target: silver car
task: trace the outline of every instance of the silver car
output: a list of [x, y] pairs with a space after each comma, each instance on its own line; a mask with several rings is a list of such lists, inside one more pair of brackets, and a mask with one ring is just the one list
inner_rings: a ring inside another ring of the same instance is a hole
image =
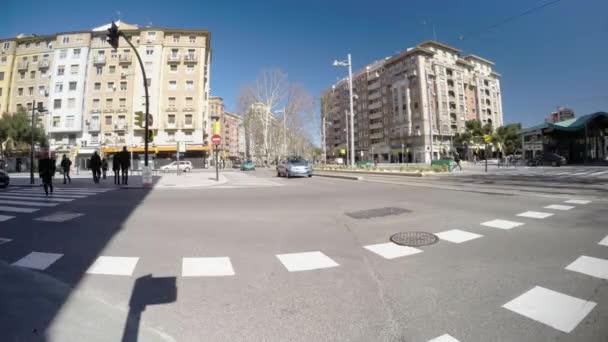
[[278, 164], [276, 168], [278, 178], [283, 176], [288, 178], [296, 176], [303, 176], [312, 177], [312, 165], [307, 161], [303, 159], [295, 158], [297, 159], [290, 159], [282, 161]]

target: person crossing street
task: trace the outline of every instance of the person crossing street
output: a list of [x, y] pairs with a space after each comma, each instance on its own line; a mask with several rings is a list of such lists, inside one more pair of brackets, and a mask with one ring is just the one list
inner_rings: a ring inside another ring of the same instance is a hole
[[100, 176], [101, 170], [101, 159], [96, 150], [90, 159], [90, 169], [92, 170], [94, 183], [99, 183]]
[[67, 154], [63, 154], [60, 166], [63, 173], [63, 184], [70, 183], [71, 183], [70, 170], [72, 162], [71, 161], [66, 155]]
[[113, 157], [112, 160], [112, 169], [114, 173], [114, 184], [119, 185], [120, 185], [120, 156], [117, 152]]

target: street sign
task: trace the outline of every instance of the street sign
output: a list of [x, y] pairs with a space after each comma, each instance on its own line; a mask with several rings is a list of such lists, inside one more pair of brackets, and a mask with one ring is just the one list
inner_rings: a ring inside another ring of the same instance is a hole
[[215, 134], [211, 137], [211, 141], [213, 145], [219, 145], [221, 142], [221, 136], [219, 134]]
[[186, 152], [186, 142], [182, 141], [178, 141], [180, 142], [177, 142], [177, 152], [182, 153]]
[[341, 155], [345, 155], [346, 153], [346, 149], [340, 149], [340, 153]]

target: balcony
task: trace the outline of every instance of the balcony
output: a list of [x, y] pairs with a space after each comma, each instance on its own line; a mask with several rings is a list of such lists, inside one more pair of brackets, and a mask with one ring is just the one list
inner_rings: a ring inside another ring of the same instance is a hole
[[369, 118], [370, 120], [375, 119], [379, 119], [383, 117], [383, 113], [381, 112], [377, 112], [379, 113], [374, 113], [369, 115]]
[[93, 109], [89, 112], [93, 114], [95, 113], [99, 113], [102, 111], [99, 109]]
[[21, 71], [23, 70], [27, 70], [29, 65], [29, 62], [27, 61], [22, 61], [17, 63], [17, 69]]
[[376, 101], [368, 105], [368, 109], [371, 110], [380, 108], [382, 105], [382, 101]]
[[176, 112], [178, 111], [176, 107], [172, 106], [169, 107], [164, 110], [167, 112]]
[[370, 124], [369, 127], [370, 131], [372, 129], [376, 129], [383, 128], [383, 123], [381, 122], [377, 122], [379, 123]]
[[184, 62], [187, 63], [196, 63], [197, 61], [197, 56], [193, 54], [188, 54], [184, 56]]
[[122, 64], [130, 64], [132, 61], [132, 55], [130, 54], [123, 54], [119, 55], [119, 63]]
[[126, 107], [122, 107], [118, 109], [115, 111], [118, 113], [126, 113], [128, 111]]
[[41, 69], [48, 69], [50, 67], [50, 63], [49, 60], [40, 60], [38, 63], [38, 68]]
[[98, 55], [94, 57], [93, 65], [105, 65], [106, 63], [106, 59], [105, 55]]
[[183, 112], [194, 112], [195, 110], [194, 108], [190, 107], [185, 107], [187, 108], [183, 108]]
[[375, 133], [370, 135], [370, 139], [383, 139], [384, 137], [383, 133]]
[[88, 123], [88, 131], [91, 132], [95, 132], [100, 131], [100, 124], [99, 120], [93, 120]]
[[103, 113], [114, 113], [114, 109], [110, 108], [105, 108], [104, 110], [103, 108]]
[[178, 55], [169, 54], [167, 58], [167, 61], [170, 63], [179, 63], [180, 61], [180, 56]]
[[125, 122], [114, 123], [114, 130], [117, 131], [125, 131], [127, 128], [127, 126]]

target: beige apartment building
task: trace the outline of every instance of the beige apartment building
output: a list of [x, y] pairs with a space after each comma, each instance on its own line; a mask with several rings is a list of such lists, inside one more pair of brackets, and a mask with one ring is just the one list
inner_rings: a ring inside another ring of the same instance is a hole
[[[52, 150], [71, 153], [81, 165], [96, 150], [106, 153], [112, 153], [126, 146], [139, 158], [144, 149], [143, 128], [135, 124], [135, 112], [145, 112], [145, 93], [143, 75], [132, 47], [121, 37], [118, 49], [112, 49], [106, 41], [108, 24], [87, 31], [71, 32], [40, 36], [21, 36], [0, 41], [0, 112], [15, 112], [18, 107], [31, 108], [34, 100], [42, 102], [48, 111], [41, 120], [49, 135]], [[187, 145], [186, 158], [204, 159], [210, 150], [208, 135], [210, 126], [208, 109], [210, 74], [210, 33], [205, 30], [174, 29], [159, 27], [142, 27], [118, 21], [117, 25], [134, 46], [141, 57], [146, 73], [154, 139], [149, 148], [159, 158], [173, 158], [178, 141], [184, 141]]]
[[[382, 162], [430, 162], [431, 158], [436, 159], [447, 155], [453, 150], [452, 141], [455, 134], [463, 131], [465, 120], [478, 119], [485, 123], [492, 123], [495, 127], [503, 125], [502, 103], [499, 79], [500, 75], [493, 70], [493, 62], [475, 55], [461, 56], [459, 49], [434, 41], [425, 41], [415, 47], [373, 63], [353, 74], [353, 83], [355, 122], [355, 159], [373, 159]], [[346, 131], [349, 108], [348, 80], [344, 79], [323, 92], [321, 109], [325, 124], [325, 140], [328, 157], [340, 157], [340, 150], [346, 148]]]
[[239, 148], [240, 144], [239, 139], [239, 129], [242, 129], [242, 117], [234, 113], [224, 112], [222, 116], [221, 126], [222, 138], [222, 145], [224, 152], [224, 157], [227, 159], [240, 159]]

